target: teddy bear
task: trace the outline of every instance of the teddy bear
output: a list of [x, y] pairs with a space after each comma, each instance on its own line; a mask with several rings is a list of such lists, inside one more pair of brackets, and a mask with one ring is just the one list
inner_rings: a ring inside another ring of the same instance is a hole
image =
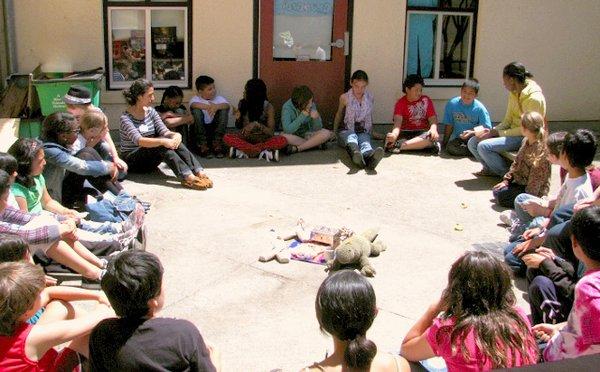
[[376, 273], [369, 260], [368, 257], [373, 256], [377, 256], [388, 248], [380, 241], [374, 242], [378, 235], [378, 229], [372, 228], [359, 234], [355, 234], [340, 243], [334, 250], [334, 258], [327, 262], [327, 267], [324, 271], [335, 271], [348, 266], [352, 266], [357, 267], [363, 276], [373, 277]]

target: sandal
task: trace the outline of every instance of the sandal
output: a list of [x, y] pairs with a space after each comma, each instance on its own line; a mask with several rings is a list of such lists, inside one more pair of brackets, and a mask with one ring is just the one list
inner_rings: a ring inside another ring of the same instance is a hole
[[203, 174], [199, 175], [196, 175], [196, 181], [194, 182], [197, 182], [201, 184], [207, 185], [208, 188], [212, 188], [213, 187], [213, 183], [212, 180], [209, 179], [209, 177]]
[[209, 186], [205, 183], [201, 183], [199, 179], [195, 179], [193, 180], [182, 180], [181, 182], [182, 186], [192, 189], [197, 190], [206, 190]]

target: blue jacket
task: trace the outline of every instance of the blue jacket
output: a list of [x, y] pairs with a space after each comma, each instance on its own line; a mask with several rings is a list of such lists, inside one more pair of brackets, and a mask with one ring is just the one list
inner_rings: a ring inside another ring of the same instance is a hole
[[68, 149], [58, 144], [46, 141], [43, 145], [46, 161], [47, 162], [44, 169], [43, 174], [46, 181], [46, 186], [51, 197], [60, 202], [62, 201], [62, 185], [66, 171], [88, 176], [97, 177], [109, 174], [109, 164], [103, 161], [88, 161], [80, 159], [72, 155]]

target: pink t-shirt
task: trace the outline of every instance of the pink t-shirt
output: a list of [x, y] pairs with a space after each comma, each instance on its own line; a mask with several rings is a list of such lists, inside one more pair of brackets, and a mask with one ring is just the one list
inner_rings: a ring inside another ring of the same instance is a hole
[[413, 102], [409, 102], [405, 95], [397, 101], [394, 111], [394, 115], [402, 116], [402, 125], [401, 130], [406, 131], [417, 131], [419, 130], [424, 131], [428, 130], [430, 126], [428, 120], [429, 117], [436, 116], [435, 109], [433, 103], [429, 97], [423, 94], [419, 99]]
[[550, 340], [544, 352], [544, 359], [547, 361], [554, 361], [586, 355], [600, 353], [600, 269], [587, 271], [584, 276], [580, 279], [575, 288], [574, 303], [565, 327]]
[[[468, 361], [464, 359], [459, 347], [456, 354], [453, 356], [450, 340], [451, 333], [455, 322], [453, 318], [448, 319], [436, 318], [427, 331], [427, 341], [436, 355], [442, 357], [445, 362], [449, 372], [456, 371], [469, 371], [492, 370], [491, 360], [487, 359], [482, 363], [483, 369], [479, 369], [479, 362], [485, 358], [476, 345], [473, 330], [468, 333], [466, 339], [456, 341], [457, 345], [466, 344], [470, 357]], [[505, 367], [516, 367], [528, 364], [517, 354], [515, 365], [509, 365]], [[531, 328], [530, 323], [522, 309], [515, 307], [517, 311], [525, 321], [529, 328]], [[537, 348], [532, 348], [529, 352], [534, 357], [531, 359], [536, 360]], [[512, 357], [509, 351], [508, 359], [510, 364]]]
[[55, 362], [58, 356], [57, 350], [50, 348], [39, 361], [33, 361], [28, 358], [25, 353], [25, 342], [33, 326], [26, 323], [22, 323], [16, 328], [14, 336], [0, 336], [0, 371], [7, 372], [25, 372], [29, 371], [34, 372], [56, 371]]

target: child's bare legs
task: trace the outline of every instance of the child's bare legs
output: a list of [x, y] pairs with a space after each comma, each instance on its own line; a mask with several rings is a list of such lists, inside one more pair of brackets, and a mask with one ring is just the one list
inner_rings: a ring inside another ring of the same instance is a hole
[[427, 138], [423, 138], [422, 136], [418, 136], [413, 138], [402, 143], [400, 149], [402, 151], [420, 150], [423, 149], [433, 147], [433, 142]]
[[51, 247], [45, 252], [47, 256], [60, 263], [74, 270], [87, 278], [94, 279], [99, 279], [101, 271], [100, 267], [101, 263], [95, 265], [80, 256], [73, 248], [63, 241], [59, 241]]
[[[74, 319], [85, 314], [85, 312], [76, 310], [69, 302], [54, 300], [46, 305], [45, 310], [36, 324], [49, 324], [54, 322]], [[89, 332], [88, 334], [75, 338], [69, 342], [66, 346], [71, 349], [85, 356], [86, 358], [89, 357]]]
[[321, 129], [315, 132], [307, 139], [291, 134], [282, 134], [287, 140], [290, 145], [295, 145], [298, 149], [299, 152], [318, 146], [326, 142], [331, 138], [332, 134], [330, 130], [325, 129]]
[[95, 255], [86, 248], [81, 242], [77, 241], [67, 241], [67, 242], [79, 256], [83, 258], [87, 261], [101, 269], [103, 265], [101, 260]]

